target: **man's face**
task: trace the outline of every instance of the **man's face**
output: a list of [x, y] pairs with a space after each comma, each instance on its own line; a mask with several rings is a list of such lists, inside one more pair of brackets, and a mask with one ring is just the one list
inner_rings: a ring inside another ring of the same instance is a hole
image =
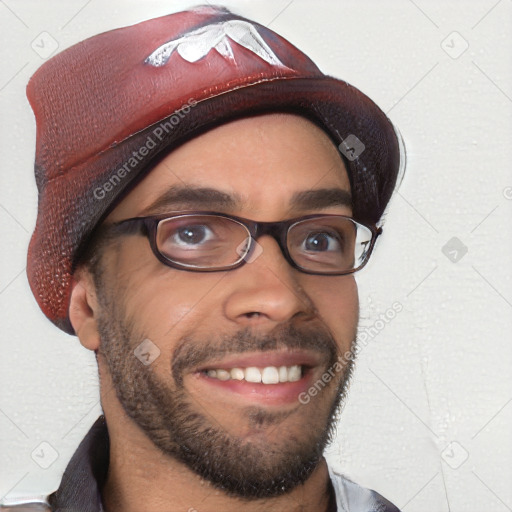
[[[305, 481], [322, 456], [351, 365], [335, 372], [332, 368], [336, 359], [354, 346], [358, 315], [357, 289], [353, 276], [324, 276], [303, 274], [288, 264], [272, 236], [259, 237], [258, 257], [233, 271], [191, 272], [166, 267], [155, 257], [145, 236], [135, 233], [120, 236], [106, 247], [96, 279], [98, 301], [97, 322], [101, 342], [99, 354], [112, 378], [117, 397], [124, 410], [162, 452], [178, 460], [230, 494], [252, 498], [278, 495]], [[351, 208], [337, 199], [351, 189], [339, 152], [324, 133], [309, 121], [289, 114], [274, 114], [234, 121], [195, 138], [167, 156], [112, 212], [104, 223], [108, 224], [129, 218], [178, 211], [215, 211], [260, 221], [277, 221], [318, 213], [351, 215]], [[275, 376], [274, 367], [295, 382], [256, 383], [245, 380], [249, 366]], [[150, 365], [144, 365], [133, 353], [144, 340], [151, 357], [161, 352]], [[321, 390], [304, 405], [297, 397], [315, 383]], [[324, 378], [330, 368], [333, 376]]]

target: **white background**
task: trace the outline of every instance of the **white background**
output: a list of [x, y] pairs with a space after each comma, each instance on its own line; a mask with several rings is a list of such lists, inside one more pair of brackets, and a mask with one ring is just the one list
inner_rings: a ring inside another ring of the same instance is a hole
[[[376, 101], [402, 132], [408, 152], [407, 174], [386, 218], [385, 233], [369, 266], [359, 276], [363, 331], [373, 326], [371, 339], [362, 350], [348, 402], [341, 419], [337, 441], [328, 451], [329, 463], [359, 483], [374, 488], [405, 511], [502, 512], [512, 509], [512, 225], [512, 58], [512, 0], [450, 1], [403, 0], [383, 1], [232, 0], [220, 3], [277, 31], [308, 53], [323, 71], [349, 81]], [[100, 411], [95, 360], [75, 339], [58, 331], [40, 312], [30, 292], [25, 273], [26, 250], [35, 221], [37, 194], [33, 177], [35, 125], [24, 91], [28, 79], [45, 60], [38, 52], [63, 49], [94, 34], [172, 12], [199, 3], [186, 1], [4, 1], [0, 2], [0, 62], [1, 154], [0, 221], [1, 236], [0, 277], [1, 350], [0, 367], [0, 499], [51, 493], [58, 485], [66, 463]], [[30, 455], [50, 450], [45, 442], [58, 452], [58, 457], [48, 469], [41, 468]], [[377, 320], [397, 300], [404, 308], [385, 328]], [[442, 249], [455, 236], [455, 244]]]

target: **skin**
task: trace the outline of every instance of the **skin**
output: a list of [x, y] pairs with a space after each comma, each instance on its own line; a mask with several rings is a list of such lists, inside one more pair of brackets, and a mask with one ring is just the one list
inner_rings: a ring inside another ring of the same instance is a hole
[[[159, 349], [161, 354], [150, 366], [144, 367], [170, 395], [178, 386], [169, 368], [186, 342], [216, 345], [222, 337], [244, 332], [257, 341], [291, 326], [299, 331], [324, 333], [333, 340], [338, 355], [353, 348], [358, 320], [358, 295], [353, 276], [318, 276], [301, 273], [287, 263], [274, 239], [266, 235], [258, 240], [262, 253], [252, 262], [229, 272], [200, 273], [177, 270], [163, 265], [153, 255], [146, 236], [123, 236], [105, 248], [101, 261], [103, 290], [98, 290], [92, 275], [84, 267], [76, 272], [70, 307], [70, 319], [82, 345], [96, 352], [99, 367], [101, 399], [111, 441], [109, 474], [102, 498], [108, 512], [196, 510], [200, 512], [225, 511], [321, 511], [327, 508], [329, 478], [325, 461], [322, 457], [304, 482], [283, 494], [270, 497], [246, 499], [220, 489], [155, 444], [154, 439], [128, 414], [119, 397], [118, 383], [114, 380], [102, 322], [108, 321], [107, 308], [113, 308], [131, 322], [133, 341], [149, 338]], [[298, 192], [329, 188], [350, 191], [348, 175], [337, 150], [324, 132], [307, 120], [290, 114], [271, 114], [234, 121], [216, 128], [186, 143], [167, 156], [119, 203], [106, 220], [106, 224], [138, 216], [185, 209], [225, 211], [230, 214], [260, 221], [277, 221], [315, 213], [352, 215], [350, 205], [334, 205], [299, 209], [290, 207], [290, 197]], [[219, 431], [247, 446], [255, 448], [263, 463], [285, 452], [291, 438], [297, 448], [311, 441], [311, 433], [326, 430], [347, 372], [340, 372], [309, 404], [287, 403], [278, 406], [261, 400], [249, 404], [266, 420], [258, 422], [248, 412], [248, 404], [239, 396], [206, 384], [194, 372], [184, 372], [181, 392], [191, 409], [199, 412]], [[167, 205], [156, 211], [147, 209], [166, 189], [183, 184], [211, 188], [242, 197], [243, 201], [235, 209], [192, 205]], [[325, 357], [317, 356], [318, 366], [313, 369], [315, 382], [328, 367]]]

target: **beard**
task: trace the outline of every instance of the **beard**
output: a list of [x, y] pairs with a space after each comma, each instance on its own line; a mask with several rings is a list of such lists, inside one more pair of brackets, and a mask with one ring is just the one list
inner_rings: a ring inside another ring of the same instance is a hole
[[[253, 334], [246, 328], [231, 336], [205, 338], [189, 336], [179, 339], [168, 366], [168, 379], [161, 378], [151, 366], [145, 366], [134, 354], [134, 350], [147, 336], [136, 329], [134, 321], [129, 319], [118, 303], [99, 295], [101, 310], [97, 321], [101, 342], [99, 352], [106, 362], [118, 400], [126, 413], [162, 453], [182, 463], [202, 478], [231, 496], [248, 500], [276, 497], [290, 491], [307, 480], [322, 459], [324, 450], [334, 436], [337, 417], [353, 368], [353, 358], [342, 359], [338, 353], [337, 343], [328, 331], [322, 329], [287, 324], [264, 336]], [[327, 372], [338, 361], [344, 361], [344, 367], [310, 404], [297, 406], [305, 408], [297, 422], [304, 422], [304, 428], [295, 434], [283, 424], [291, 414], [299, 415], [296, 410], [289, 412], [275, 412], [261, 406], [251, 405], [241, 410], [241, 416], [251, 429], [264, 432], [264, 436], [245, 438], [232, 434], [218, 422], [208, 410], [188, 394], [183, 384], [183, 375], [200, 364], [227, 354], [276, 350], [281, 349], [302, 349], [313, 350], [322, 357], [322, 365]], [[280, 437], [279, 441], [271, 440], [273, 431]]]

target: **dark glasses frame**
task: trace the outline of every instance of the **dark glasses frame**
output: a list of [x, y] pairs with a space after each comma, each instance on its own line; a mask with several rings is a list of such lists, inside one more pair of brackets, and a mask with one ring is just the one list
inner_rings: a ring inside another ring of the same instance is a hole
[[[276, 222], [261, 222], [214, 211], [180, 211], [151, 216], [130, 218], [102, 227], [101, 231], [107, 232], [111, 235], [121, 235], [141, 233], [148, 237], [152, 251], [159, 261], [165, 265], [177, 269], [198, 272], [209, 272], [233, 270], [244, 265], [251, 254], [255, 246], [254, 242], [263, 235], [270, 235], [276, 240], [286, 261], [294, 268], [306, 274], [319, 275], [334, 275], [338, 276], [352, 274], [362, 269], [367, 263], [373, 251], [377, 239], [382, 233], [382, 228], [357, 221], [350, 217], [342, 215], [324, 214], [314, 214]], [[160, 252], [157, 243], [157, 232], [159, 223], [163, 220], [178, 217], [196, 216], [198, 215], [222, 217], [236, 222], [246, 229], [251, 240], [245, 252], [234, 264], [205, 268], [192, 266], [173, 261]], [[287, 245], [287, 239], [290, 228], [300, 222], [323, 217], [333, 217], [345, 219], [353, 223], [355, 227], [362, 226], [369, 230], [372, 235], [369, 245], [366, 249], [364, 259], [358, 267], [346, 271], [326, 272], [309, 270], [297, 264], [290, 255]]]

